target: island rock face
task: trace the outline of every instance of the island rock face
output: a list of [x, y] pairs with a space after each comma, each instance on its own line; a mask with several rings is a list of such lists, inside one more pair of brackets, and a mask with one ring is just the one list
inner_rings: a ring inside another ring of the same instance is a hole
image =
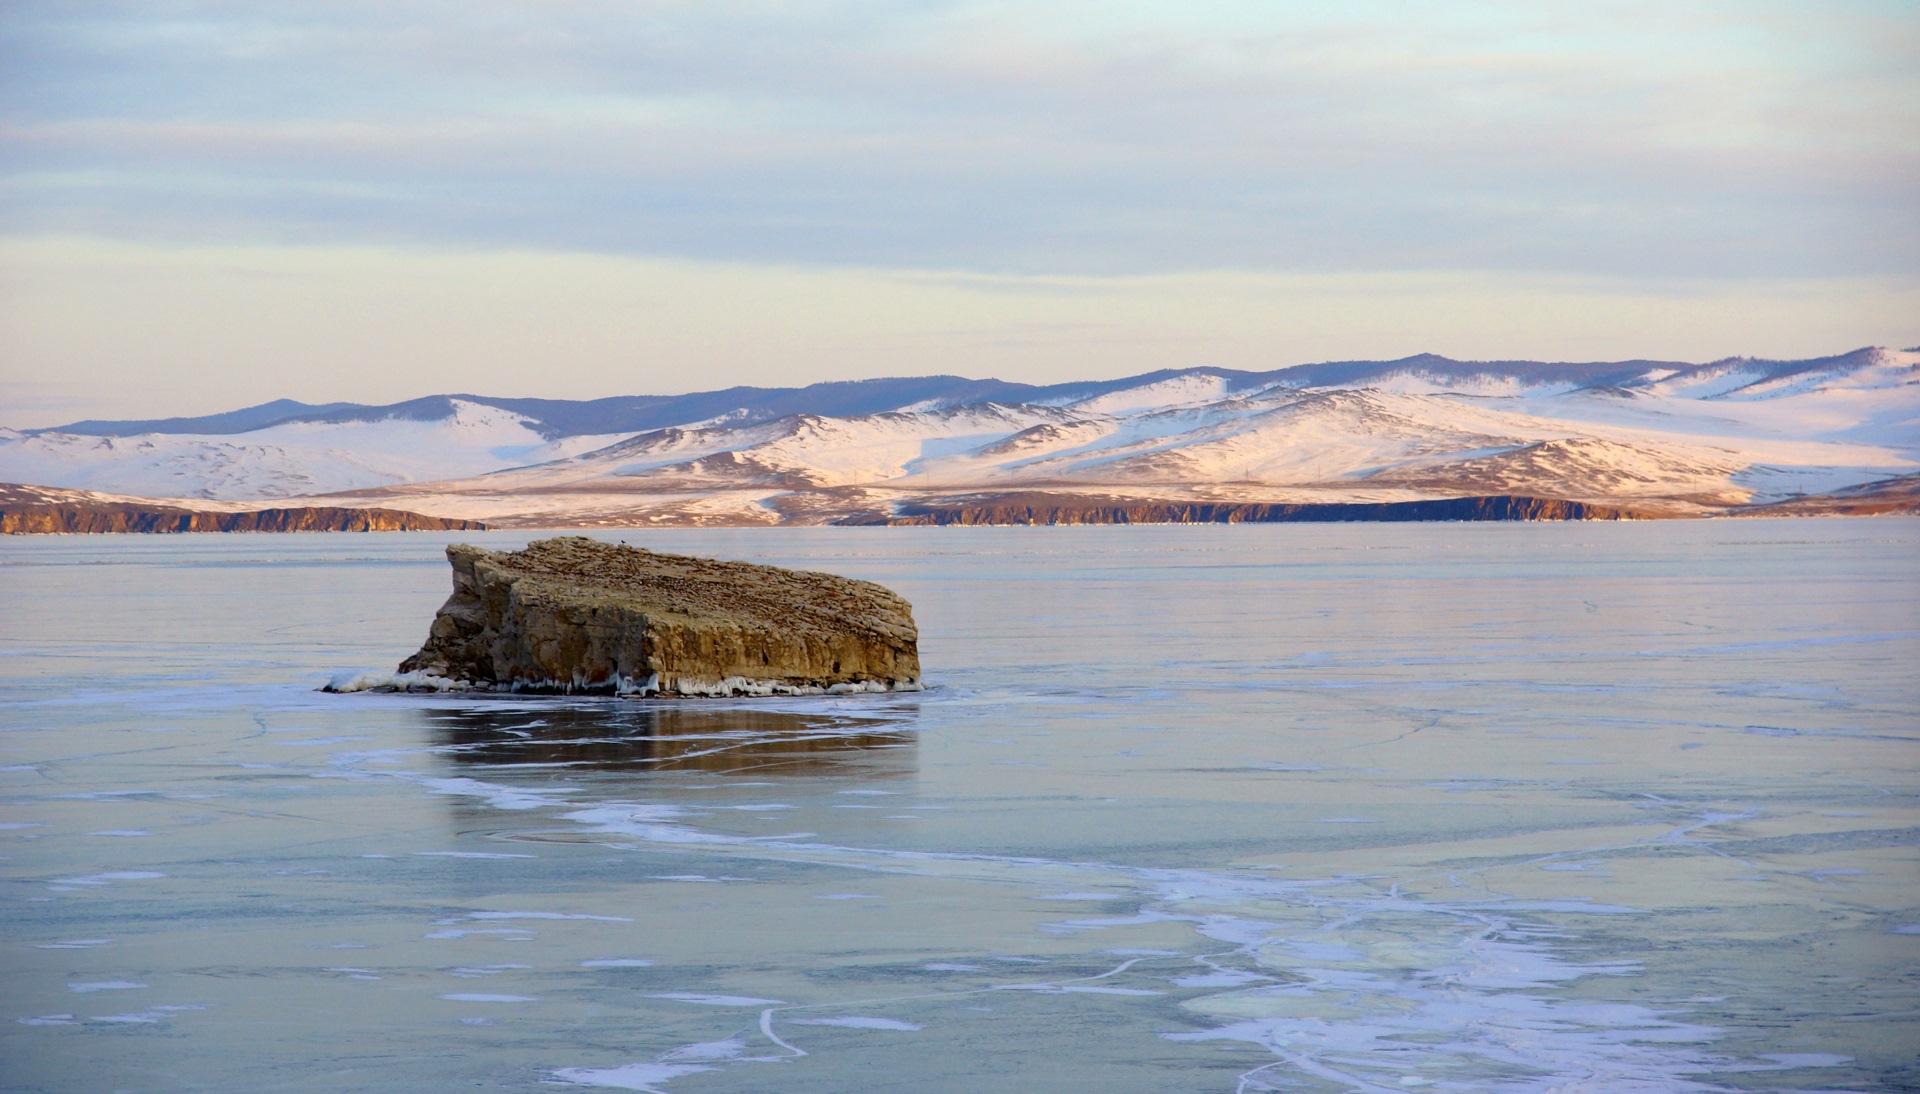
[[0, 482], [0, 534], [190, 533], [195, 532], [348, 532], [486, 530], [487, 525], [477, 521], [443, 518], [392, 509], [308, 506], [229, 511], [210, 511], [125, 496]]
[[1654, 514], [1583, 502], [1509, 495], [1500, 495], [1390, 502], [1277, 503], [1164, 501], [1112, 499], [1105, 502], [1078, 497], [1032, 493], [1015, 493], [945, 503], [913, 503], [896, 506], [894, 513], [846, 518], [836, 523], [850, 525], [1038, 525], [1479, 521], [1547, 521], [1656, 519]]
[[880, 585], [833, 575], [665, 554], [576, 536], [533, 542], [521, 551], [495, 552], [462, 544], [447, 548], [455, 590], [434, 619], [426, 645], [400, 665], [401, 674], [488, 689], [682, 696], [807, 694], [920, 689], [917, 632], [908, 603]]

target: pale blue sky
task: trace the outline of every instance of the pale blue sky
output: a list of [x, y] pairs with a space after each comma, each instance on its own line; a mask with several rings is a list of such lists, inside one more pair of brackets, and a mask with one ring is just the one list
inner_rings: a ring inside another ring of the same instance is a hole
[[[1199, 364], [1271, 367], [1312, 359], [1413, 353], [1555, 357], [1793, 355], [1920, 339], [1920, 6], [1912, 3], [883, 3], [11, 2], [0, 9], [0, 272], [7, 323], [0, 424], [30, 424], [137, 402], [172, 412], [271, 397], [382, 399], [461, 387], [503, 394], [589, 395], [945, 370], [1040, 380]], [[408, 273], [446, 270], [424, 295]], [[524, 354], [552, 346], [536, 377]], [[1220, 279], [1251, 288], [1218, 302]]]

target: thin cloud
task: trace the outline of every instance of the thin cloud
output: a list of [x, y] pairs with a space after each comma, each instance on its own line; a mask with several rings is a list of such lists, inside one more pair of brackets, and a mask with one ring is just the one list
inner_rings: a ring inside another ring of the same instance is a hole
[[513, 247], [744, 261], [1065, 274], [1132, 274], [1215, 268], [1282, 270], [1472, 269], [1636, 276], [1875, 276], [1914, 270], [1920, 251], [1912, 178], [1920, 177], [1914, 33], [1881, 4], [1669, 6], [1642, 1], [1571, 13], [1519, 5], [1437, 5], [1380, 18], [1346, 5], [1219, 5], [1197, 14], [1063, 3], [1013, 6], [962, 3], [437, 5], [15, 4], [3, 19], [10, 232], [102, 232], [135, 237]]

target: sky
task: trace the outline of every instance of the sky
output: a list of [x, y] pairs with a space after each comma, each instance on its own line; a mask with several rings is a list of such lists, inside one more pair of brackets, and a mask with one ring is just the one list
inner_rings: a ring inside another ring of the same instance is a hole
[[384, 402], [439, 392], [578, 398], [945, 372], [1043, 382], [1204, 365], [1252, 369], [1433, 352], [1466, 359], [1793, 358], [1920, 342], [1920, 5], [1911, 0], [1468, 2], [891, 2], [331, 0], [327, 3], [11, 0], [0, 6], [0, 424], [35, 428], [83, 417], [208, 413], [276, 398]]

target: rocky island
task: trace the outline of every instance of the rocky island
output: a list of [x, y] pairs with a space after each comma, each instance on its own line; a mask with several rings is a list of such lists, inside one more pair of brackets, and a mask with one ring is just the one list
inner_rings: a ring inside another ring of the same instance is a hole
[[497, 552], [460, 544], [447, 547], [455, 591], [435, 616], [425, 645], [400, 665], [396, 686], [549, 692], [603, 692], [639, 696], [794, 695], [920, 689], [917, 632], [908, 602], [878, 584], [834, 575], [666, 554], [577, 536], [531, 542], [523, 551]]

